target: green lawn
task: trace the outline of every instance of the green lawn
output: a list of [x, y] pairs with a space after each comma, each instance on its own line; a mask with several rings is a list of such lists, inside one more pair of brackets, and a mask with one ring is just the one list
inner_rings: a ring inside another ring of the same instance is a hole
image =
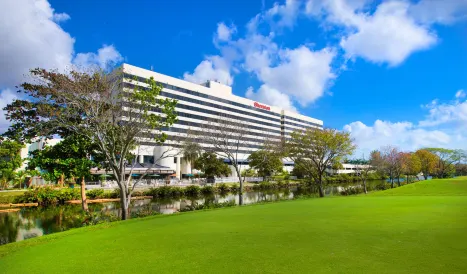
[[467, 273], [467, 178], [447, 180], [436, 180], [418, 183], [387, 191], [351, 197], [300, 200], [199, 212], [194, 212], [170, 216], [159, 216], [68, 231], [8, 245], [0, 246], [0, 272], [5, 273], [124, 273], [322, 273]]

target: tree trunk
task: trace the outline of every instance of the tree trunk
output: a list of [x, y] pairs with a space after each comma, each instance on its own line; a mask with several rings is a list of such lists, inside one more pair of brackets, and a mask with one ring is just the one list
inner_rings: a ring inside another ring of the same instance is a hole
[[[238, 165], [234, 165], [234, 167], [237, 173], [238, 179], [239, 177], [239, 182], [240, 186], [239, 191], [240, 194], [243, 193], [243, 184], [242, 177], [240, 171], [238, 167]], [[239, 205], [243, 205], [243, 199], [239, 199]]]
[[428, 175], [424, 172], [423, 173], [424, 179], [427, 180]]
[[322, 174], [321, 176], [320, 174], [318, 183], [319, 195], [320, 197], [324, 197], [325, 195], [322, 184]]
[[409, 176], [407, 173], [406, 178], [406, 184], [409, 184]]
[[399, 174], [397, 179], [398, 181], [398, 187], [402, 186], [401, 185], [400, 180], [400, 176]]
[[64, 174], [61, 174], [60, 179], [60, 186], [63, 187], [64, 185]]
[[127, 197], [125, 193], [122, 189], [120, 189], [121, 191], [120, 195], [121, 207], [121, 220], [126, 220], [128, 219], [128, 215], [129, 203]]
[[81, 182], [81, 195], [82, 205], [82, 209], [87, 212], [89, 211], [88, 208], [86, 195], [85, 184], [85, 180], [83, 175]]
[[367, 190], [366, 179], [363, 179], [364, 193], [367, 194]]
[[391, 188], [394, 188], [394, 179], [391, 175], [390, 181], [391, 179]]

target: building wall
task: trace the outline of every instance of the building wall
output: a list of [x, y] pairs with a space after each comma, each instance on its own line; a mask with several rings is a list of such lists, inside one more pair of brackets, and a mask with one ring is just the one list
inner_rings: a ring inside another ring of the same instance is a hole
[[[123, 64], [125, 91], [136, 86], [147, 87], [146, 80], [151, 77], [163, 86], [160, 98], [169, 98], [179, 100], [176, 108], [178, 121], [171, 127], [162, 130], [169, 136], [162, 149], [148, 150], [147, 155], [153, 155], [155, 159], [159, 158], [162, 151], [170, 147], [179, 149], [183, 141], [188, 140], [188, 132], [201, 130], [203, 124], [217, 122], [220, 116], [227, 117], [249, 132], [244, 137], [248, 140], [247, 144], [240, 149], [239, 159], [246, 160], [252, 152], [260, 149], [265, 140], [271, 140], [280, 141], [282, 137], [289, 138], [292, 130], [302, 130], [308, 127], [322, 128], [323, 121], [281, 109], [275, 106], [270, 106], [232, 94], [231, 87], [212, 81], [200, 85], [130, 65]], [[177, 170], [177, 178], [189, 171], [188, 163], [179, 157], [175, 161], [173, 156], [168, 159], [164, 159], [160, 164]], [[147, 142], [145, 147], [156, 147], [155, 143]], [[208, 144], [200, 143], [203, 148], [209, 146]], [[155, 113], [160, 113], [157, 109], [153, 109]], [[234, 171], [231, 176], [236, 176]], [[294, 167], [286, 167], [291, 170]]]

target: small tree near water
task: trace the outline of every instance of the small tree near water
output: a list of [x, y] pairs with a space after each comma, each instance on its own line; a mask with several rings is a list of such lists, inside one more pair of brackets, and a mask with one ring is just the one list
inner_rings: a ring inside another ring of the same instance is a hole
[[323, 177], [327, 168], [339, 162], [347, 156], [352, 155], [356, 147], [353, 143], [349, 133], [340, 131], [333, 129], [319, 129], [309, 128], [304, 131], [296, 131], [291, 134], [291, 138], [287, 145], [288, 156], [309, 176], [318, 187], [320, 197], [324, 197]]

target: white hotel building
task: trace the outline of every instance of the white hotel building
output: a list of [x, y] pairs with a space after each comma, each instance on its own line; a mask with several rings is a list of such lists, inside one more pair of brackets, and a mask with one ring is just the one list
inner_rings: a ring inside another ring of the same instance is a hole
[[[180, 148], [189, 131], [201, 130], [201, 124], [217, 122], [220, 117], [225, 117], [237, 121], [249, 132], [245, 137], [249, 140], [247, 147], [242, 147], [240, 159], [243, 165], [248, 165], [247, 160], [250, 153], [261, 148], [262, 143], [264, 139], [275, 140], [287, 139], [294, 130], [310, 127], [323, 128], [323, 121], [285, 110], [275, 106], [270, 106], [232, 94], [232, 88], [214, 81], [208, 81], [203, 84], [193, 83], [123, 63], [124, 80], [126, 88], [130, 88], [134, 85], [143, 85], [151, 77], [164, 87], [159, 97], [175, 99], [178, 101], [176, 108], [178, 122], [174, 123], [172, 127], [161, 129], [169, 136], [163, 146], [158, 146], [154, 143], [145, 143], [140, 153], [140, 163], [150, 163], [160, 158], [163, 151], [172, 148]], [[176, 157], [170, 157], [160, 160], [158, 164], [168, 167], [176, 171], [176, 175], [179, 179], [185, 174], [190, 174], [190, 163], [186, 162], [181, 155]], [[284, 165], [291, 171], [293, 163], [284, 161]], [[236, 176], [233, 171], [232, 176]], [[199, 144], [202, 146], [207, 144]]]

